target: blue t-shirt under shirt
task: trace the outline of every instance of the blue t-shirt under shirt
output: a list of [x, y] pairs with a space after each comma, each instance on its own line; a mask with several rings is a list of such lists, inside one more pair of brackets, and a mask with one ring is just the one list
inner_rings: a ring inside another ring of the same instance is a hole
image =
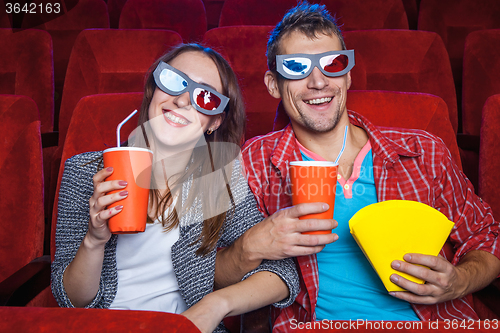
[[[316, 310], [317, 320], [393, 320], [414, 321], [419, 319], [408, 302], [390, 296], [376, 273], [350, 233], [348, 222], [354, 214], [365, 206], [378, 202], [374, 180], [372, 153], [369, 141], [355, 160], [353, 172], [350, 179], [346, 181], [339, 175], [336, 187], [336, 196], [334, 210], [334, 218], [338, 223], [338, 227], [332, 231], [337, 233], [339, 238], [336, 242], [327, 245], [317, 256], [319, 271], [319, 292]], [[301, 146], [302, 160], [313, 160], [319, 158]]]

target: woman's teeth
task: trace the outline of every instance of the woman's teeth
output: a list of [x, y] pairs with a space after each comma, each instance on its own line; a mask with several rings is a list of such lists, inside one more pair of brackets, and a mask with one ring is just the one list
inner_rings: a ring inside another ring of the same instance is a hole
[[329, 103], [332, 99], [332, 97], [329, 97], [325, 98], [313, 99], [305, 101], [305, 103], [312, 105], [320, 104], [325, 103]]
[[165, 115], [166, 118], [173, 122], [178, 124], [187, 125], [188, 123], [189, 122], [181, 118], [174, 115], [170, 112], [166, 112]]

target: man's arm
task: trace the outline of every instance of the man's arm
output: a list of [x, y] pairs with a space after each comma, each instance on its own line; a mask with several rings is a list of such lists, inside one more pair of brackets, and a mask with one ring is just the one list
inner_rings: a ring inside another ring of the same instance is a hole
[[216, 288], [221, 288], [239, 282], [245, 274], [254, 269], [261, 263], [263, 259], [275, 260], [318, 253], [323, 249], [325, 245], [334, 242], [339, 238], [336, 234], [310, 235], [301, 233], [307, 231], [335, 229], [338, 223], [334, 220], [310, 219], [300, 220], [299, 217], [307, 214], [325, 212], [329, 205], [321, 203], [312, 203], [310, 204], [301, 204], [283, 209], [268, 217], [248, 230], [230, 246], [217, 252], [215, 274]]
[[[462, 297], [485, 287], [489, 284], [500, 274], [499, 223], [494, 220], [491, 209], [475, 193], [472, 185], [458, 168], [445, 145], [441, 143], [436, 146], [434, 154], [441, 155], [440, 163], [436, 169], [436, 175], [434, 179], [435, 207], [446, 215], [455, 225], [449, 237], [456, 250], [453, 259], [415, 254], [408, 254], [404, 257], [405, 261], [394, 261], [392, 265], [394, 269], [401, 271], [420, 278], [427, 282], [423, 285], [415, 284], [395, 274], [390, 278], [393, 282], [408, 290], [408, 292], [395, 292], [394, 296], [407, 300], [413, 303], [428, 304], [434, 304]], [[421, 265], [429, 267], [429, 269], [415, 265]]]
[[[453, 266], [452, 264], [442, 257], [437, 257], [419, 254], [408, 254], [404, 256], [405, 261], [393, 261], [392, 266], [395, 270], [406, 273], [426, 281], [426, 284], [418, 284], [408, 280], [396, 274], [391, 275], [391, 281], [409, 291], [405, 292], [391, 292], [390, 294], [396, 297], [407, 301], [411, 303], [422, 304], [434, 304], [462, 297], [485, 287], [491, 283], [500, 273], [500, 260], [492, 254], [485, 251], [477, 250], [473, 250], [464, 255], [457, 266]], [[415, 265], [422, 265], [430, 268], [430, 269], [420, 266]]]

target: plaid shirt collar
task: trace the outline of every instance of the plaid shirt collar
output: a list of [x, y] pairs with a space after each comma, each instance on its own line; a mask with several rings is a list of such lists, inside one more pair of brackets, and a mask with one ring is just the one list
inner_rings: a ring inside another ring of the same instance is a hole
[[[422, 154], [416, 153], [394, 143], [381, 134], [379, 129], [363, 116], [351, 110], [347, 110], [349, 118], [351, 124], [363, 128], [367, 133], [371, 142], [373, 152], [384, 160], [389, 164], [395, 164], [400, 158], [400, 156], [411, 157], [416, 157]], [[288, 160], [297, 160], [300, 155], [300, 151], [296, 141], [295, 135], [291, 124], [289, 124], [283, 129], [283, 133], [277, 145], [271, 154], [271, 163], [280, 170], [283, 177], [287, 178]]]

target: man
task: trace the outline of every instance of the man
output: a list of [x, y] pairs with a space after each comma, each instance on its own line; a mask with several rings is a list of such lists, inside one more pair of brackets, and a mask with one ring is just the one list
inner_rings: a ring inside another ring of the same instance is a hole
[[[342, 36], [330, 14], [321, 6], [305, 2], [290, 10], [274, 30], [268, 42], [268, 71], [265, 75], [265, 83], [271, 96], [281, 99], [290, 122], [286, 129], [247, 141], [242, 151], [250, 186], [266, 219], [248, 231], [222, 255], [233, 256], [235, 276], [243, 273], [264, 259], [275, 259], [295, 255], [302, 279], [300, 292], [293, 305], [281, 312], [275, 324], [275, 329], [288, 331], [292, 319], [303, 322], [327, 319], [338, 320], [358, 319], [393, 320], [478, 319], [472, 307], [470, 293], [485, 287], [500, 274], [500, 257], [499, 224], [493, 220], [491, 209], [476, 196], [470, 183], [460, 171], [441, 140], [424, 131], [395, 129], [378, 129], [365, 118], [346, 109], [346, 95], [351, 83], [350, 70], [354, 64], [354, 54], [346, 49]], [[393, 269], [424, 279], [426, 284], [416, 284], [396, 274], [390, 276], [393, 282], [408, 291], [387, 293], [349, 233], [347, 223], [354, 213], [369, 204], [392, 199], [414, 200], [435, 207], [456, 224], [449, 237], [455, 252], [451, 257], [442, 251], [439, 257], [417, 254], [406, 254], [403, 261], [392, 261]], [[334, 218], [338, 221], [326, 220], [316, 227], [317, 220], [297, 220], [300, 215], [327, 209], [326, 204], [292, 206], [289, 190], [288, 162], [301, 159], [334, 161], [341, 150], [345, 127], [348, 126], [346, 147], [339, 162], [339, 177]], [[329, 222], [336, 234], [322, 236], [302, 235], [303, 230], [323, 230]], [[362, 186], [362, 191], [353, 191], [354, 186]], [[229, 266], [220, 273], [231, 271]]]

